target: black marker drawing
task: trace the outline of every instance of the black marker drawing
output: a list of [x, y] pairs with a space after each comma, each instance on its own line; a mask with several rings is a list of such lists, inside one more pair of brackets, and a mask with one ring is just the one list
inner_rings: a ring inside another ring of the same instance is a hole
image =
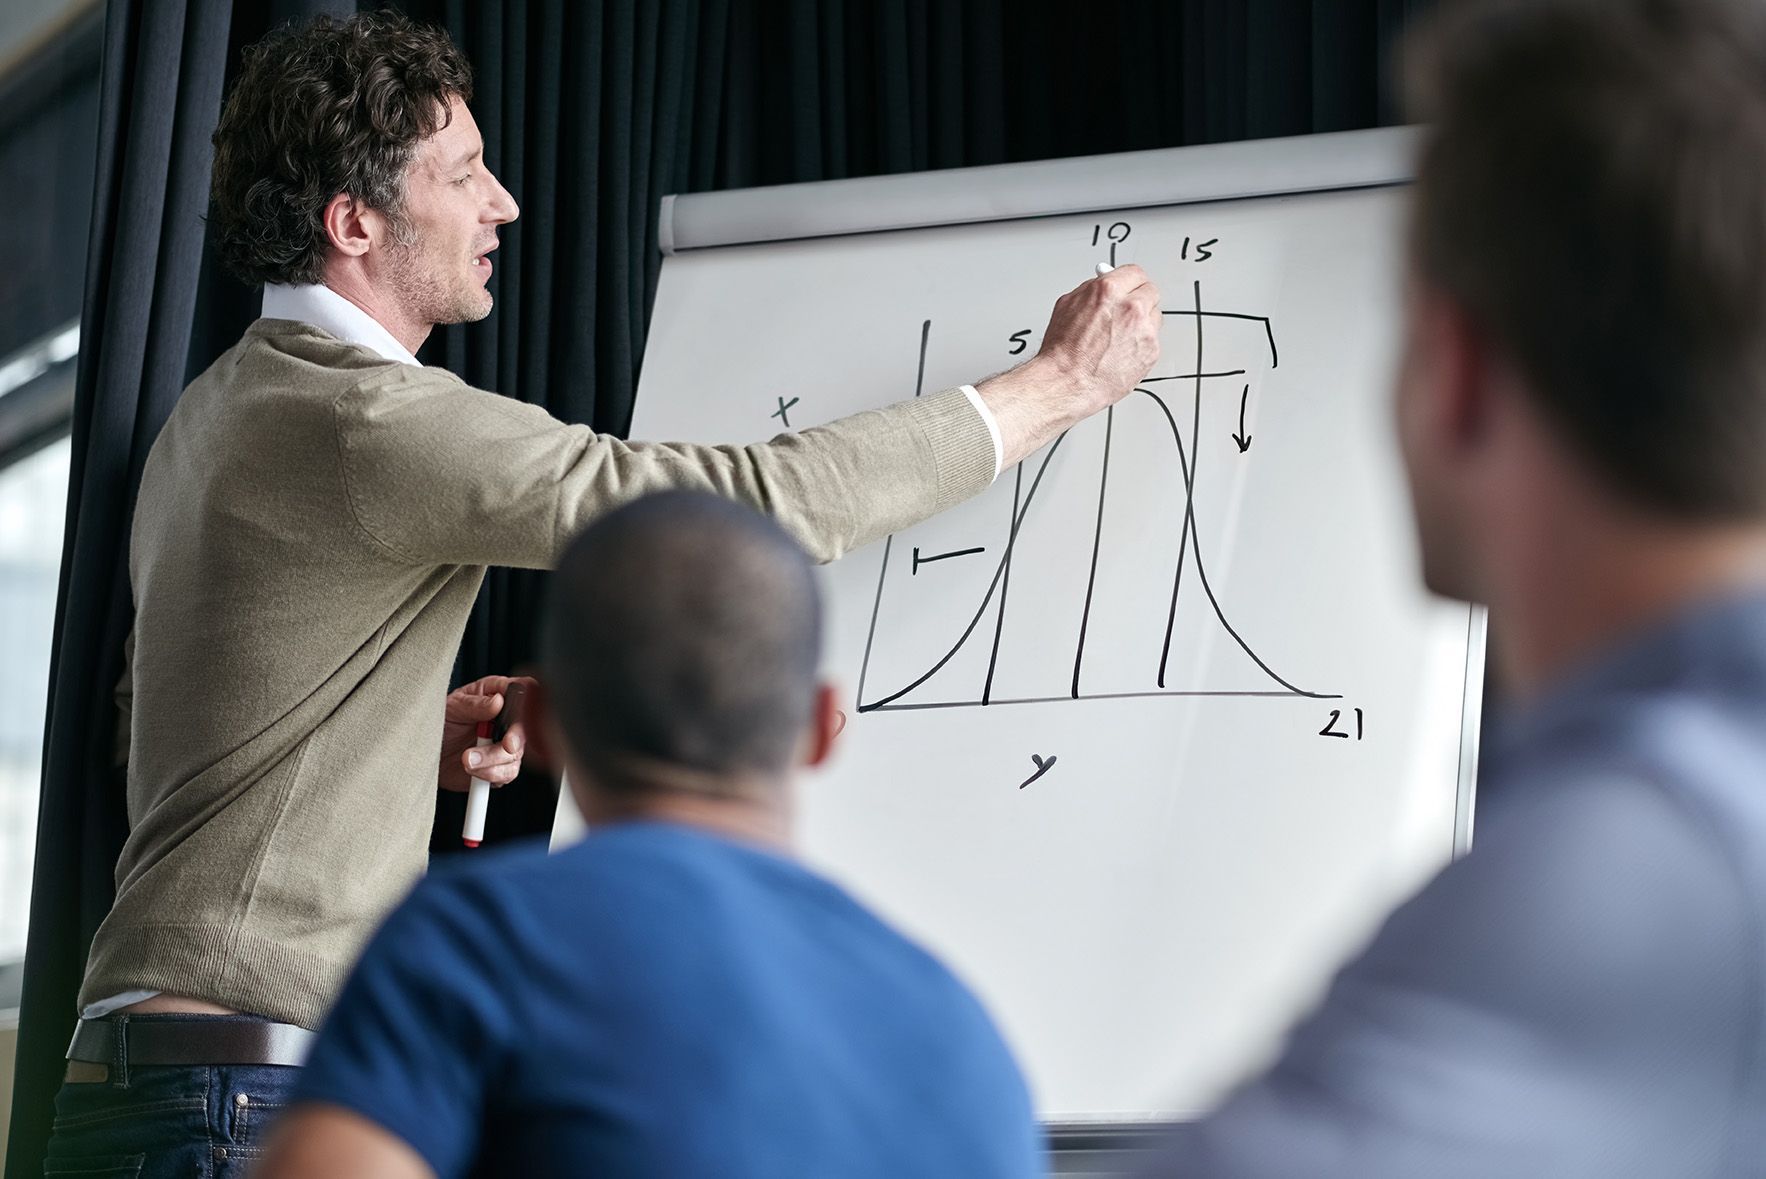
[[1024, 782], [1020, 784], [1019, 789], [1023, 789], [1040, 778], [1052, 768], [1058, 759], [1052, 755], [1045, 759], [1032, 753], [1031, 758], [1037, 770]]
[[1152, 384], [1173, 381], [1191, 381], [1199, 379], [1213, 379], [1245, 375], [1245, 369], [1235, 369], [1215, 372], [1201, 372], [1160, 376], [1150, 376], [1142, 379], [1142, 384]]
[[[1071, 673], [1064, 696], [1040, 692], [996, 693], [1015, 554], [1048, 471], [1070, 436], [1064, 433], [1046, 449], [1030, 471], [1031, 459], [1015, 467], [1011, 512], [1004, 524], [1003, 545], [984, 592], [949, 649], [922, 671], [879, 691], [868, 686], [884, 595], [888, 586], [893, 537], [886, 542], [859, 679], [857, 711], [905, 711], [1147, 697], [1245, 697], [1341, 699], [1337, 694], [1310, 690], [1281, 675], [1233, 624], [1209, 577], [1197, 525], [1196, 470], [1201, 448], [1201, 404], [1211, 380], [1246, 376], [1244, 368], [1210, 372], [1205, 364], [1206, 326], [1225, 320], [1261, 324], [1271, 369], [1280, 365], [1270, 317], [1204, 309], [1200, 281], [1192, 283], [1192, 307], [1163, 314], [1194, 322], [1193, 356], [1180, 362], [1190, 372], [1146, 377], [1133, 394], [1150, 399], [1168, 431], [1177, 462], [1171, 476], [1181, 484], [1181, 516], [1172, 516], [1170, 533], [1176, 552], [1168, 596], [1159, 597], [1164, 632], [1148, 634], [1148, 661], [1144, 691], [1085, 691], [1085, 661], [1104, 549], [1112, 447], [1137, 440], [1128, 422], [1118, 432], [1115, 407], [1105, 413], [1096, 507], [1086, 576], [1084, 599], [1073, 618]], [[1261, 676], [1268, 684], [1229, 690], [1179, 690], [1167, 687], [1179, 601], [1191, 585], [1199, 585], [1214, 622], [1248, 658], [1247, 673]], [[974, 694], [936, 690], [915, 694], [958, 656], [975, 637], [990, 612], [994, 613], [990, 652], [982, 678], [978, 661], [966, 661], [981, 679]], [[1158, 382], [1190, 381], [1191, 413], [1181, 426]], [[1243, 423], [1251, 385], [1241, 384], [1239, 431], [1232, 436], [1243, 454], [1253, 442]], [[923, 389], [931, 322], [922, 323], [915, 396]], [[977, 552], [970, 548], [924, 558], [916, 547], [911, 574], [927, 561]], [[1088, 434], [1082, 450], [1092, 447], [1097, 434]], [[1070, 451], [1068, 462], [1091, 460]], [[1134, 688], [1133, 672], [1129, 682], [1109, 686]], [[1113, 536], [1112, 545], [1133, 543]]]
[[1244, 422], [1246, 406], [1250, 387], [1247, 383], [1242, 390], [1239, 414], [1239, 429], [1232, 437], [1241, 454], [1247, 452], [1251, 443], [1251, 436], [1246, 432]]
[[914, 547], [913, 552], [913, 563], [912, 574], [917, 575], [921, 565], [933, 563], [959, 557], [984, 553], [986, 547], [976, 547], [942, 553], [933, 556], [921, 557], [919, 547]]
[[778, 400], [779, 408], [769, 416], [778, 417], [788, 429], [790, 425], [787, 415], [787, 411], [799, 403], [799, 398], [792, 398], [788, 403], [781, 396]]

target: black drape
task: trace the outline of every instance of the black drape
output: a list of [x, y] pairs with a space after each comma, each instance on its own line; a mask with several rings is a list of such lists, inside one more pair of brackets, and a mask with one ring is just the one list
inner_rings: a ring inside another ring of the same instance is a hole
[[113, 692], [132, 615], [125, 558], [133, 498], [148, 449], [189, 377], [232, 340], [218, 341], [214, 325], [248, 323], [255, 304], [237, 285], [222, 298], [203, 242], [212, 133], [229, 67], [237, 63], [239, 45], [266, 32], [271, 21], [339, 3], [241, 5], [237, 24], [231, 0], [109, 0], [100, 77], [98, 157], [87, 257], [67, 511], [43, 764], [43, 779], [6, 1175], [38, 1175], [87, 947], [113, 896], [113, 867], [127, 829], [121, 786], [111, 767], [115, 726]]
[[[396, 6], [446, 27], [473, 60], [488, 161], [523, 205], [522, 220], [504, 230], [490, 320], [437, 333], [424, 354], [476, 383], [616, 434], [628, 426], [657, 270], [656, 207], [663, 194], [1364, 127], [1386, 120], [1381, 98], [1394, 31], [1428, 0], [1092, 0], [1088, 4], [958, 0], [402, 0]], [[71, 477], [8, 1176], [36, 1174], [86, 946], [112, 895], [111, 872], [124, 829], [121, 793], [110, 772], [113, 684], [130, 615], [125, 558], [130, 504], [147, 449], [187, 378], [235, 339], [257, 303], [215, 271], [202, 231], [213, 122], [238, 47], [288, 15], [353, 9], [352, 0], [284, 0], [271, 8], [238, 0], [110, 0]], [[457, 679], [510, 670], [529, 658], [539, 576], [493, 571], [462, 646]], [[551, 821], [552, 793], [535, 784], [503, 791], [491, 811], [490, 837], [541, 830]], [[435, 846], [456, 846], [460, 813], [443, 806]]]

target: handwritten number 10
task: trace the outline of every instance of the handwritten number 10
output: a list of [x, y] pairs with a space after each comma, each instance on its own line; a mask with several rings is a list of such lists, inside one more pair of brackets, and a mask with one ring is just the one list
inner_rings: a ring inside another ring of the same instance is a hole
[[1130, 236], [1131, 228], [1127, 222], [1117, 222], [1110, 225], [1106, 232], [1102, 223], [1094, 225], [1094, 232], [1090, 244], [1095, 247], [1099, 244], [1101, 238], [1106, 238], [1111, 242], [1120, 244]]

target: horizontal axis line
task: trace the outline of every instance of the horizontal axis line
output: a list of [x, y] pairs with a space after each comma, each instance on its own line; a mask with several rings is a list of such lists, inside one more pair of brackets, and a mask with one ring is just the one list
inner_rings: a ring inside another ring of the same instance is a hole
[[979, 708], [1021, 704], [1069, 703], [1079, 700], [1112, 700], [1168, 697], [1191, 698], [1264, 698], [1334, 700], [1343, 698], [1340, 694], [1310, 693], [1295, 691], [1192, 691], [1169, 690], [1161, 691], [1110, 693], [1088, 693], [1076, 697], [1071, 695], [1030, 698], [997, 699], [984, 702], [978, 700], [904, 704], [896, 703], [859, 705], [858, 712], [885, 711], [907, 711], [958, 708]]

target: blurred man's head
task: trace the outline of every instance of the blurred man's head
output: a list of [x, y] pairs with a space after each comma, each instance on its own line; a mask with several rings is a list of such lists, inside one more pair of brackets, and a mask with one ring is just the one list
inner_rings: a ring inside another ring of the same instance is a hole
[[710, 799], [776, 801], [793, 768], [825, 757], [836, 723], [832, 692], [817, 680], [822, 608], [807, 555], [779, 526], [746, 508], [706, 493], [668, 492], [639, 500], [599, 518], [569, 547], [555, 575], [545, 619], [541, 679], [553, 727], [588, 811], [670, 794]]
[[220, 253], [231, 270], [248, 283], [328, 283], [369, 310], [400, 340], [421, 339], [432, 325], [480, 320], [491, 310], [489, 251], [495, 248], [497, 226], [516, 219], [517, 206], [484, 164], [482, 139], [467, 107], [472, 87], [470, 67], [444, 33], [388, 11], [359, 14], [341, 22], [323, 16], [304, 26], [284, 28], [248, 49], [216, 130], [212, 206]]
[[1429, 584], [1440, 593], [1480, 600], [1490, 591], [1495, 533], [1559, 493], [1666, 530], [1749, 526], [1766, 515], [1766, 6], [1753, 0], [1472, 0], [1446, 4], [1406, 47], [1407, 99], [1413, 119], [1428, 122], [1414, 195], [1407, 349], [1398, 384], [1398, 417]]

